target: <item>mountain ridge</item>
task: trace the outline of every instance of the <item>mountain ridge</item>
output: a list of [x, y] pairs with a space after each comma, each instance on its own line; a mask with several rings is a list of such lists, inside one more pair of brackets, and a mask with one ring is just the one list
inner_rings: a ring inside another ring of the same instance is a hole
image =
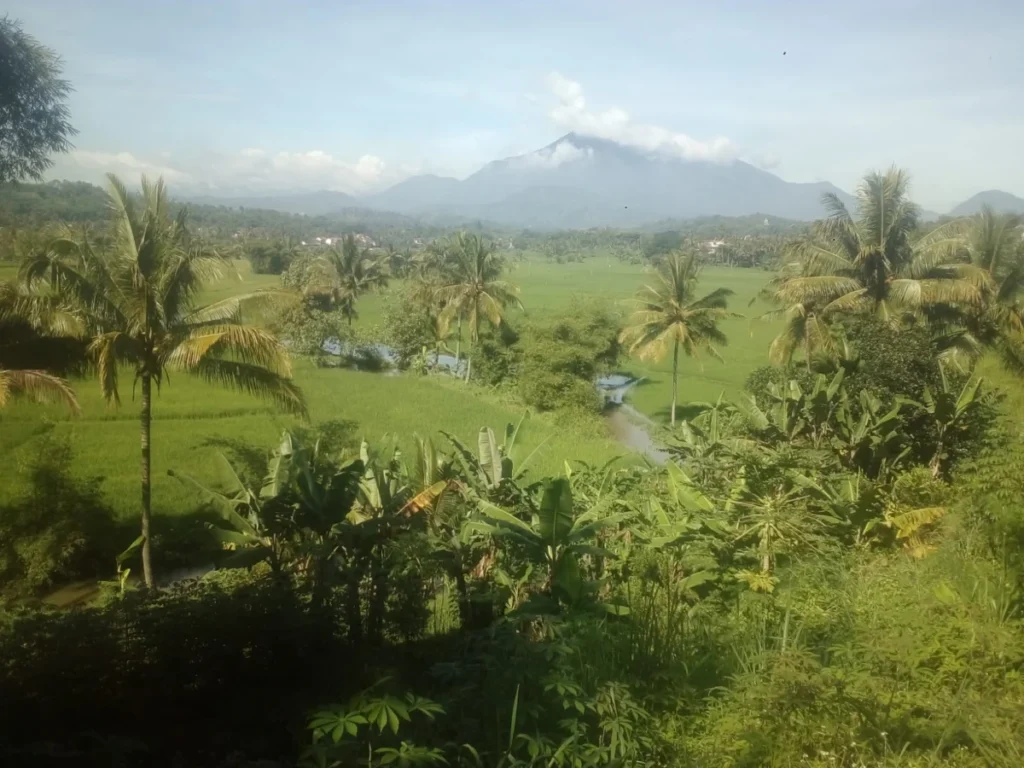
[[955, 216], [972, 215], [981, 211], [982, 207], [987, 205], [999, 212], [1008, 212], [1018, 214], [1024, 214], [1024, 199], [1011, 193], [1000, 190], [985, 190], [974, 195], [951, 209], [950, 215]]
[[[681, 220], [711, 216], [738, 217], [755, 215], [809, 222], [827, 215], [821, 200], [823, 193], [833, 193], [849, 207], [855, 205], [854, 197], [829, 182], [790, 182], [742, 160], [719, 162], [687, 159], [656, 150], [646, 150], [579, 133], [569, 133], [535, 151], [494, 160], [462, 180], [428, 173], [410, 177], [378, 192], [360, 196], [332, 191], [226, 197], [194, 196], [187, 199], [203, 204], [266, 209], [310, 215], [324, 215], [355, 208], [392, 212], [436, 223], [486, 221], [505, 226], [544, 229], [584, 229], [594, 227], [646, 228], [661, 220]], [[997, 189], [980, 193], [954, 207], [948, 215], [970, 215], [987, 202], [1001, 210], [1024, 212], [1024, 199]], [[925, 211], [924, 220], [938, 219], [941, 214]]]

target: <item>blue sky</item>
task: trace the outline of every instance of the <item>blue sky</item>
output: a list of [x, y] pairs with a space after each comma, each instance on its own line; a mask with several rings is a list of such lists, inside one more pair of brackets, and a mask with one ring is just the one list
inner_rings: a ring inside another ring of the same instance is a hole
[[495, 2], [388, 2], [282, 2], [266, 0], [15, 0], [6, 11], [65, 58], [66, 75], [77, 88], [71, 102], [77, 150], [59, 160], [51, 176], [97, 180], [104, 171], [163, 173], [175, 188], [229, 193], [328, 188], [367, 193], [423, 171], [463, 177], [490, 160], [537, 149], [573, 128], [644, 146], [683, 147], [688, 155], [726, 162], [737, 156], [793, 181], [828, 180], [850, 190], [865, 171], [896, 163], [912, 170], [917, 200], [940, 211], [981, 189], [1000, 188], [1024, 196], [1024, 3], [1010, 1], [870, 0], [849, 4], [771, 0], [683, 2]]

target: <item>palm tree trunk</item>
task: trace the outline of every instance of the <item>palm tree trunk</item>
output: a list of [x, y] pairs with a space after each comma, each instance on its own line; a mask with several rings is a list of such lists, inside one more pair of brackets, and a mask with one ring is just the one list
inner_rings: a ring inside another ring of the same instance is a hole
[[361, 643], [363, 639], [360, 590], [361, 578], [361, 570], [358, 565], [352, 564], [346, 585], [346, 591], [344, 607], [345, 619], [348, 626], [348, 638], [350, 643], [357, 646]]
[[141, 487], [142, 503], [141, 522], [143, 575], [146, 586], [152, 588], [154, 583], [151, 554], [151, 396], [151, 375], [145, 372], [141, 377]]
[[672, 391], [671, 414], [671, 426], [675, 427], [676, 419], [676, 413], [678, 390], [678, 358], [679, 344], [676, 340], [674, 343], [673, 356]]
[[469, 599], [467, 583], [462, 567], [461, 557], [455, 570], [455, 575], [458, 597], [458, 604], [461, 628], [465, 630], [469, 628], [471, 620], [471, 604]]
[[465, 379], [466, 383], [470, 382], [472, 360], [471, 355], [467, 354], [467, 369]]
[[455, 375], [458, 376], [461, 358], [462, 325], [462, 318], [461, 313], [458, 315], [457, 328], [457, 337], [455, 355]]
[[388, 596], [388, 572], [382, 550], [376, 557], [371, 573], [371, 592], [367, 624], [367, 632], [369, 641], [378, 646], [383, 644], [384, 622]]

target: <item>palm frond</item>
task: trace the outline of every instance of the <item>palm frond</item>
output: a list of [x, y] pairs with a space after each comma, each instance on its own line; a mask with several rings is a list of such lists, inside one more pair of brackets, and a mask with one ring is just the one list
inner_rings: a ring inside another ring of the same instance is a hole
[[726, 309], [729, 297], [734, 295], [734, 290], [727, 288], [718, 288], [690, 304], [688, 309], [700, 309], [704, 308], [713, 309]]
[[244, 294], [234, 296], [194, 310], [180, 317], [179, 321], [181, 325], [193, 327], [213, 323], [240, 322], [245, 309], [274, 308], [297, 301], [299, 297], [294, 292], [277, 289], [264, 289]]
[[973, 306], [981, 305], [982, 295], [978, 288], [967, 281], [936, 279], [915, 280], [909, 279], [894, 279], [889, 284], [889, 296], [896, 305], [916, 310], [932, 304], [957, 304]]
[[143, 351], [138, 341], [127, 334], [115, 331], [99, 335], [89, 345], [89, 353], [95, 360], [102, 393], [108, 404], [120, 405], [118, 386], [118, 369], [120, 364], [132, 363], [137, 366], [143, 362]]
[[66, 381], [45, 371], [8, 369], [0, 368], [0, 410], [16, 397], [23, 397], [40, 402], [63, 402], [73, 414], [77, 415], [81, 410], [73, 391]]
[[220, 278], [227, 260], [204, 248], [196, 246], [181, 248], [172, 240], [163, 246], [169, 251], [163, 257], [157, 288], [165, 316], [170, 324], [176, 322], [178, 318], [187, 313], [204, 285]]
[[822, 276], [799, 277], [788, 280], [781, 285], [776, 292], [776, 299], [785, 305], [800, 304], [824, 304], [835, 301], [839, 298], [862, 290], [862, 284], [856, 279], [851, 277], [822, 275]]
[[274, 403], [283, 410], [304, 417], [309, 416], [304, 396], [300, 388], [291, 380], [259, 366], [237, 361], [206, 356], [200, 359], [190, 371], [206, 381], [247, 393]]
[[229, 324], [220, 326], [209, 325], [189, 330], [183, 338], [173, 340], [166, 351], [165, 364], [178, 367], [185, 371], [193, 371], [203, 359], [228, 356], [229, 358], [261, 367], [278, 376], [290, 376], [291, 368], [286, 349], [276, 337], [264, 330], [249, 326]]

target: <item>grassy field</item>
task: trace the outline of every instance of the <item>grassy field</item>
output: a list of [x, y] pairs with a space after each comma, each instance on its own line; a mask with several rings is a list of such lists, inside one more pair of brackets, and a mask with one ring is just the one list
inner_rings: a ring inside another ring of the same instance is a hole
[[[294, 375], [309, 399], [312, 423], [336, 422], [352, 446], [364, 437], [374, 442], [388, 433], [400, 436], [405, 450], [412, 449], [412, 434], [436, 436], [443, 429], [471, 442], [482, 425], [499, 430], [522, 414], [517, 408], [490, 395], [449, 380], [319, 369], [300, 361]], [[218, 484], [224, 477], [216, 455], [242, 449], [266, 454], [284, 428], [298, 426], [298, 422], [247, 396], [216, 388], [184, 376], [173, 376], [155, 400], [153, 434], [154, 511], [163, 516], [190, 514], [200, 504], [195, 492], [167, 475], [168, 468], [187, 473], [204, 482]], [[0, 478], [0, 501], [17, 493], [25, 479], [20, 470], [48, 436], [68, 439], [73, 449], [72, 471], [78, 477], [100, 477], [104, 495], [121, 518], [135, 517], [138, 509], [139, 428], [129, 372], [122, 379], [122, 408], [114, 411], [103, 404], [95, 380], [75, 382], [84, 412], [73, 420], [58, 408], [16, 402], [0, 416], [0, 452], [7, 465]], [[647, 277], [641, 267], [596, 259], [585, 263], [560, 265], [535, 261], [518, 264], [511, 277], [519, 286], [528, 317], [541, 318], [568, 311], [575, 298], [610, 302], [628, 314], [628, 300]], [[713, 400], [721, 393], [737, 396], [751, 370], [764, 364], [774, 327], [745, 318], [729, 319], [723, 328], [730, 338], [723, 364], [711, 359], [681, 361], [681, 401]], [[626, 451], [611, 440], [534, 415], [524, 431], [523, 455], [543, 443], [533, 466], [534, 475], [559, 473], [566, 458], [600, 462]], [[630, 359], [622, 367], [644, 381], [630, 393], [634, 407], [657, 421], [667, 421], [670, 399], [671, 362], [645, 363]], [[761, 271], [710, 267], [702, 274], [701, 293], [722, 286], [734, 289], [733, 309], [752, 318], [765, 311], [762, 305], [747, 306], [768, 277]], [[238, 272], [210, 287], [203, 300], [212, 301], [239, 293], [278, 285], [278, 277], [253, 275], [245, 263], [238, 263]], [[360, 301], [360, 323], [368, 332], [379, 322], [386, 297], [375, 294]], [[1008, 390], [1011, 406], [1022, 402], [1024, 391], [993, 364], [982, 369], [994, 384]], [[2, 271], [0, 277], [14, 277], [11, 270]], [[509, 321], [523, 322], [517, 311]]]
[[[351, 442], [393, 433], [410, 440], [412, 434], [433, 435], [443, 429], [472, 441], [478, 428], [485, 425], [498, 430], [521, 415], [515, 407], [480, 392], [467, 392], [455, 382], [317, 368], [300, 362], [295, 378], [307, 394], [313, 423], [332, 421], [342, 423]], [[173, 376], [155, 401], [153, 470], [155, 511], [164, 515], [179, 515], [193, 511], [198, 501], [194, 493], [167, 475], [168, 468], [190, 473], [202, 481], [216, 483], [221, 476], [216, 453], [244, 444], [257, 450], [269, 450], [283, 429], [298, 423], [252, 398], [209, 386], [184, 376]], [[70, 419], [59, 409], [17, 402], [0, 416], [0, 448], [9, 468], [0, 480], [0, 497], [10, 497], [21, 485], [23, 473], [17, 472], [48, 435], [69, 440], [73, 449], [73, 471], [78, 477], [101, 476], [103, 492], [121, 516], [131, 516], [137, 513], [139, 432], [129, 372], [122, 379], [122, 407], [116, 411], [104, 406], [95, 381], [74, 382], [84, 410], [80, 418]], [[510, 277], [519, 285], [529, 318], [551, 316], [567, 311], [575, 298], [607, 301], [628, 312], [625, 302], [646, 279], [641, 267], [600, 260], [562, 265], [533, 261], [518, 264]], [[726, 364], [707, 361], [702, 372], [693, 360], [683, 363], [682, 400], [712, 399], [722, 392], [736, 394], [750, 370], [763, 363], [771, 329], [757, 327], [753, 336], [748, 320], [730, 320], [726, 328], [731, 340]], [[536, 473], [558, 472], [566, 458], [601, 461], [625, 451], [610, 440], [575, 432], [541, 417], [534, 417], [525, 431], [524, 450], [544, 442], [535, 464]], [[669, 402], [670, 362], [643, 365], [630, 361], [626, 368], [645, 379], [634, 391], [635, 406], [652, 417], [663, 418]], [[708, 269], [701, 284], [704, 291], [726, 284], [736, 290], [735, 307], [741, 312], [766, 279], [764, 273], [744, 270]], [[238, 262], [236, 271], [208, 289], [203, 303], [279, 284], [278, 277], [252, 274], [246, 262]], [[374, 294], [361, 300], [359, 324], [368, 331], [379, 322], [386, 297]], [[6, 270], [0, 277], [13, 278], [13, 270]], [[510, 322], [522, 322], [515, 312]]]
[[[458, 383], [431, 378], [390, 376], [337, 369], [319, 369], [301, 362], [295, 373], [309, 400], [312, 423], [336, 422], [350, 444], [356, 446], [362, 437], [374, 442], [389, 433], [400, 437], [403, 450], [412, 451], [412, 435], [435, 436], [443, 444], [438, 431], [444, 429], [475, 446], [476, 431], [482, 426], [492, 426], [497, 433], [522, 413], [489, 397], [465, 393]], [[162, 389], [154, 404], [153, 444], [154, 510], [163, 515], [189, 514], [198, 504], [195, 492], [167, 475], [168, 468], [187, 473], [204, 482], [217, 484], [225, 478], [216, 455], [242, 449], [269, 452], [283, 429], [300, 425], [295, 419], [278, 413], [253, 398], [210, 386], [186, 376], [176, 376]], [[103, 493], [121, 517], [138, 514], [139, 433], [137, 404], [131, 401], [131, 377], [125, 374], [120, 410], [105, 407], [94, 380], [75, 383], [84, 410], [79, 418], [70, 418], [56, 408], [19, 403], [6, 410], [0, 423], [0, 450], [7, 464], [0, 489], [4, 496], [16, 492], [24, 474], [13, 470], [30, 458], [46, 435], [68, 439], [73, 448], [73, 473], [79, 477], [102, 477]], [[625, 451], [609, 440], [578, 435], [536, 415], [524, 426], [521, 458], [543, 442], [531, 466], [540, 475], [559, 472], [566, 458], [599, 462]]]
[[[760, 302], [750, 303], [769, 279], [768, 273], [758, 270], [710, 266], [702, 274], [698, 290], [702, 294], [719, 287], [728, 287], [735, 292], [729, 308], [745, 317], [725, 321], [722, 326], [729, 339], [729, 345], [723, 350], [724, 364], [708, 357], [701, 360], [683, 358], [680, 365], [680, 401], [714, 401], [723, 391], [727, 397], [738, 395], [750, 371], [767, 363], [767, 349], [777, 330], [776, 325], [753, 320], [768, 309]], [[545, 318], [569, 311], [574, 300], [609, 302], [627, 317], [631, 308], [629, 300], [651, 276], [641, 267], [612, 260], [594, 259], [582, 263], [564, 264], [529, 260], [516, 265], [509, 279], [519, 286], [527, 318]], [[629, 395], [632, 404], [652, 419], [667, 423], [671, 394], [671, 357], [659, 362], [626, 361], [623, 365], [624, 370], [644, 380]], [[380, 323], [386, 296], [364, 296], [359, 305], [359, 325], [365, 327]], [[518, 311], [510, 313], [509, 321], [514, 325], [525, 320]]]

